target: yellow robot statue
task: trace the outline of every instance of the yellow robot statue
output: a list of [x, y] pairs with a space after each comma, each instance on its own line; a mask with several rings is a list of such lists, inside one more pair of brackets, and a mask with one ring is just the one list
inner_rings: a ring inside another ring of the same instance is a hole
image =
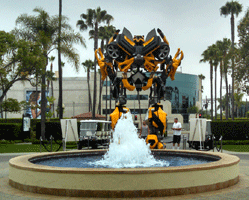
[[155, 104], [151, 106], [148, 110], [148, 117], [147, 121], [149, 125], [150, 133], [147, 137], [146, 139], [146, 143], [149, 143], [151, 149], [161, 149], [163, 148], [163, 144], [159, 141], [158, 137], [161, 139], [164, 135], [166, 128], [166, 118], [167, 114], [162, 110], [162, 105], [158, 104], [160, 103], [155, 103]]
[[[113, 129], [120, 117], [120, 113], [124, 112], [127, 108], [125, 107], [127, 95], [125, 90], [132, 91], [136, 89], [138, 96], [140, 91], [150, 89], [149, 101], [152, 108], [148, 110], [151, 114], [150, 122], [151, 129], [156, 131], [154, 135], [156, 136], [159, 130], [162, 135], [166, 128], [166, 114], [159, 105], [161, 100], [165, 100], [166, 86], [166, 80], [169, 76], [173, 81], [177, 69], [180, 65], [183, 58], [183, 53], [179, 48], [177, 51], [173, 59], [169, 54], [170, 50], [169, 43], [166, 37], [160, 29], [154, 29], [149, 32], [146, 37], [139, 35], [132, 36], [132, 34], [125, 27], [123, 31], [117, 30], [113, 36], [109, 41], [104, 54], [102, 52], [100, 48], [95, 51], [95, 55], [101, 72], [102, 80], [106, 80], [107, 75], [110, 79], [111, 83], [111, 93], [113, 98], [118, 102], [118, 106], [111, 115]], [[122, 76], [119, 76], [118, 72], [122, 72]], [[153, 117], [155, 115], [158, 119]]]
[[116, 109], [110, 114], [111, 122], [112, 122], [111, 125], [113, 130], [114, 130], [117, 122], [120, 118], [122, 114], [122, 113], [126, 113], [129, 112], [129, 108], [126, 108], [126, 107], [122, 105], [118, 105], [114, 108]]

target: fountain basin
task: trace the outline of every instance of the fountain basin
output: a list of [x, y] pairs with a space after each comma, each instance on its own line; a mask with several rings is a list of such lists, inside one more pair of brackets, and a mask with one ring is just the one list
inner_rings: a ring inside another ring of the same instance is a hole
[[73, 156], [77, 154], [88, 155], [95, 154], [103, 154], [107, 150], [89, 150], [53, 153], [42, 153], [22, 156], [14, 158], [9, 161], [9, 184], [14, 187], [21, 190], [37, 193], [65, 196], [97, 197], [106, 198], [110, 197], [114, 198], [126, 197], [154, 197], [178, 195], [203, 192], [221, 189], [234, 185], [239, 181], [239, 158], [235, 156], [222, 153], [217, 153], [190, 151], [177, 151], [163, 149], [165, 150], [154, 150], [153, 154], [178, 155], [191, 157], [212, 158], [217, 161], [204, 164], [170, 167], [140, 168], [123, 168], [119, 169], [105, 168], [75, 168], [55, 167], [33, 164], [29, 160], [46, 159], [51, 159], [55, 157]]

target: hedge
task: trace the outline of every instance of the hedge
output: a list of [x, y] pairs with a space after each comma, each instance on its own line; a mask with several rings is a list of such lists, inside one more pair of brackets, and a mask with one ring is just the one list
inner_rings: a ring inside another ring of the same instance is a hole
[[221, 134], [223, 136], [223, 140], [248, 140], [249, 138], [249, 121], [243, 120], [237, 120], [235, 121], [213, 121], [211, 124], [211, 128], [212, 134], [214, 134], [216, 138], [220, 138]]
[[[15, 129], [15, 131], [12, 127], [12, 129], [8, 128], [9, 129], [4, 128], [0, 128], [0, 139], [11, 140], [20, 140], [24, 141], [26, 139], [31, 139], [30, 133], [28, 132], [22, 132], [22, 118], [10, 118], [8, 119], [0, 119], [0, 125], [3, 126], [7, 125], [9, 127], [8, 123], [9, 124], [11, 124], [11, 127], [17, 125], [12, 125], [14, 124], [18, 124], [18, 125]], [[60, 120], [58, 118], [54, 118], [47, 122], [46, 121], [46, 126], [45, 135], [46, 139], [49, 139], [51, 134], [57, 140], [61, 140], [62, 138], [61, 128], [60, 124]], [[31, 128], [31, 135], [34, 135], [38, 140], [40, 139], [41, 131], [41, 124], [40, 119], [31, 119], [30, 130]], [[79, 130], [80, 124], [78, 121], [78, 132]]]
[[[52, 135], [55, 140], [62, 140], [62, 135], [60, 122], [46, 122], [45, 125], [45, 137], [48, 141], [49, 140], [51, 135]], [[41, 124], [39, 121], [36, 125], [36, 139], [38, 139], [39, 141], [41, 134]]]
[[7, 118], [9, 119], [0, 118], [0, 124], [3, 123], [22, 123], [22, 118]]
[[[49, 140], [51, 135], [52, 135], [55, 140], [62, 140], [62, 137], [61, 126], [60, 122], [56, 121], [58, 122], [46, 122], [45, 125], [45, 137], [48, 141]], [[36, 127], [35, 129], [32, 129], [36, 131], [36, 139], [40, 140], [41, 132], [41, 123], [39, 122], [37, 122]], [[80, 130], [80, 122], [77, 122], [78, 134], [81, 132], [79, 132]]]
[[0, 139], [3, 140], [1, 139], [8, 140], [22, 140], [27, 136], [22, 135], [22, 130], [21, 132], [22, 124], [20, 123], [2, 123], [4, 124], [0, 124]]
[[249, 140], [226, 140], [222, 141], [222, 144], [225, 145], [249, 145]]

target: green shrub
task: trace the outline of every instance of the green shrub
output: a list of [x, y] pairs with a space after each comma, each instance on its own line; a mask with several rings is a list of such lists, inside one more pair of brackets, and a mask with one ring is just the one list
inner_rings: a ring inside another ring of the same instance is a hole
[[[62, 135], [60, 122], [46, 122], [45, 125], [45, 137], [48, 141], [49, 140], [51, 135], [53, 136], [54, 140], [62, 140]], [[41, 134], [41, 124], [39, 121], [36, 125], [36, 139], [38, 139], [39, 141]]]
[[70, 145], [76, 145], [76, 142], [68, 142], [65, 144]]
[[32, 144], [40, 144], [40, 140], [34, 139], [32, 140]]
[[167, 137], [168, 136], [167, 131], [165, 131], [164, 136], [165, 137]]
[[24, 139], [24, 142], [28, 143], [32, 142], [32, 139], [26, 138], [28, 139]]
[[235, 121], [213, 121], [211, 124], [211, 128], [212, 134], [214, 134], [216, 138], [220, 138], [221, 134], [223, 136], [223, 140], [245, 140], [249, 139], [249, 121], [247, 120], [237, 120]]
[[9, 140], [20, 140], [24, 139], [21, 133], [22, 133], [21, 128], [22, 128], [22, 124], [18, 123], [4, 123], [0, 124], [0, 139]]
[[21, 140], [14, 140], [14, 143], [23, 143], [23, 141]]
[[197, 106], [191, 106], [193, 107], [188, 107], [187, 109], [187, 113], [198, 113], [199, 110]]
[[22, 118], [11, 118], [5, 119], [1, 118], [0, 120], [0, 124], [3, 123], [22, 123]]
[[0, 144], [14, 144], [14, 141], [8, 140], [6, 140], [2, 139], [1, 141], [0, 139]]

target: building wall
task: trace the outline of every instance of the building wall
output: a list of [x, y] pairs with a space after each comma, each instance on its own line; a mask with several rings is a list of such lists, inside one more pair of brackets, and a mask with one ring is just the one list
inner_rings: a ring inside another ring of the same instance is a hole
[[[202, 96], [201, 89], [201, 81], [197, 75], [188, 74], [180, 73], [175, 73], [175, 80], [171, 82], [171, 78], [167, 79], [166, 87], [167, 87], [166, 101], [160, 101], [163, 106], [163, 110], [167, 113], [167, 117], [168, 123], [173, 123], [174, 116], [178, 118], [181, 123], [187, 123], [189, 118], [189, 114], [187, 114], [187, 107], [194, 106], [194, 105], [201, 109]], [[127, 102], [126, 106], [130, 109], [133, 115], [133, 119], [135, 118], [134, 116], [137, 115], [137, 121], [134, 122], [140, 126], [139, 103], [137, 99], [129, 99], [129, 96], [132, 95], [131, 97], [137, 96], [137, 90], [131, 91], [127, 91]], [[147, 95], [147, 99], [143, 98], [140, 102], [141, 102], [140, 107], [142, 111], [141, 117], [143, 121], [146, 115], [143, 112], [148, 110], [149, 94], [150, 90], [143, 91], [143, 90], [138, 93], [144, 97], [146, 97]], [[110, 82], [109, 77], [106, 83], [104, 82], [103, 86], [101, 104], [101, 114], [105, 116], [106, 102], [105, 98], [106, 94], [106, 84], [108, 87]], [[115, 100], [111, 100], [111, 111], [115, 108]], [[93, 72], [91, 75], [91, 87], [93, 93]], [[99, 76], [97, 76], [97, 87], [99, 91]], [[110, 110], [109, 102], [110, 100], [108, 100], [107, 107], [109, 113], [110, 113], [109, 108]], [[108, 88], [107, 95], [110, 95], [109, 86]], [[177, 92], [178, 90], [178, 103], [176, 100]], [[99, 97], [97, 94], [97, 108], [98, 106], [98, 101]], [[118, 73], [118, 77], [122, 75], [121, 73]]]
[[[64, 78], [63, 79], [62, 83], [63, 87], [63, 103], [65, 108], [64, 111], [64, 115], [62, 115], [66, 118], [71, 118], [72, 116], [87, 112], [88, 112], [88, 92], [87, 81], [86, 77], [74, 77], [66, 78], [68, 77]], [[27, 91], [35, 91], [36, 89], [37, 88], [31, 86], [29, 82], [23, 82], [25, 83], [18, 82], [13, 85], [13, 86], [7, 94], [7, 98], [12, 98], [16, 99], [20, 101], [26, 100], [26, 95]], [[59, 90], [59, 82], [57, 81], [53, 81], [54, 95], [56, 99], [54, 103], [55, 103], [55, 110], [56, 110], [58, 104]], [[20, 118], [25, 112], [24, 110], [23, 112], [15, 114], [11, 113], [7, 113], [7, 117], [10, 118]], [[52, 95], [51, 84], [50, 85], [49, 92], [49, 96], [51, 96]], [[55, 117], [57, 116], [57, 112], [55, 111]], [[38, 87], [39, 92], [40, 91], [40, 87]], [[2, 115], [5, 116], [5, 114]]]
[[[201, 82], [197, 75], [186, 74], [180, 73], [176, 73], [174, 82], [168, 79], [166, 85], [168, 88], [167, 90], [166, 101], [160, 101], [163, 106], [163, 110], [167, 113], [167, 117], [168, 123], [173, 123], [174, 117], [178, 117], [181, 123], [185, 122], [184, 119], [186, 113], [182, 113], [183, 109], [176, 108], [177, 102], [181, 108], [182, 104], [186, 102], [186, 98], [187, 96], [188, 105], [196, 105], [201, 109], [202, 96], [201, 93]], [[64, 118], [71, 118], [72, 116], [87, 112], [89, 111], [88, 94], [87, 77], [71, 77], [69, 78], [63, 78], [63, 103], [65, 107], [64, 114]], [[7, 94], [7, 98], [14, 98], [20, 101], [26, 100], [26, 91], [35, 91], [35, 87], [33, 87], [27, 82], [23, 83], [19, 82], [14, 84], [10, 91]], [[131, 92], [127, 90], [128, 97], [126, 106], [131, 109], [133, 116], [137, 115], [138, 120], [134, 122], [140, 126], [139, 104], [137, 99], [137, 94], [136, 90]], [[146, 112], [148, 108], [149, 90], [145, 91], [140, 91], [141, 98], [141, 102], [140, 107], [143, 112], [141, 115], [142, 120], [144, 120]], [[105, 98], [106, 92], [106, 88], [104, 84], [101, 97], [101, 114], [105, 116], [106, 103]], [[55, 109], [57, 108], [59, 92], [59, 85], [58, 81], [53, 81], [54, 95], [55, 99]], [[7, 118], [17, 118], [21, 117], [24, 112], [16, 114], [7, 113]], [[94, 77], [92, 72], [90, 78], [91, 97], [93, 100], [93, 77]], [[111, 109], [113, 110], [115, 107], [115, 102], [113, 99], [111, 102]], [[177, 94], [176, 86], [179, 91], [179, 94], [177, 98], [179, 98], [179, 102], [176, 101], [176, 92]], [[97, 92], [97, 96], [96, 111], [98, 107], [99, 97], [99, 93]], [[97, 91], [99, 90], [99, 74], [97, 77]], [[109, 104], [109, 99], [108, 101], [107, 106], [108, 112], [110, 107]], [[50, 85], [49, 93], [50, 97], [52, 92]], [[107, 95], [110, 95], [109, 88], [108, 86], [108, 91]], [[107, 78], [107, 86], [109, 80]], [[55, 112], [55, 116], [57, 116], [57, 112]], [[109, 113], [107, 118], [109, 121]]]

